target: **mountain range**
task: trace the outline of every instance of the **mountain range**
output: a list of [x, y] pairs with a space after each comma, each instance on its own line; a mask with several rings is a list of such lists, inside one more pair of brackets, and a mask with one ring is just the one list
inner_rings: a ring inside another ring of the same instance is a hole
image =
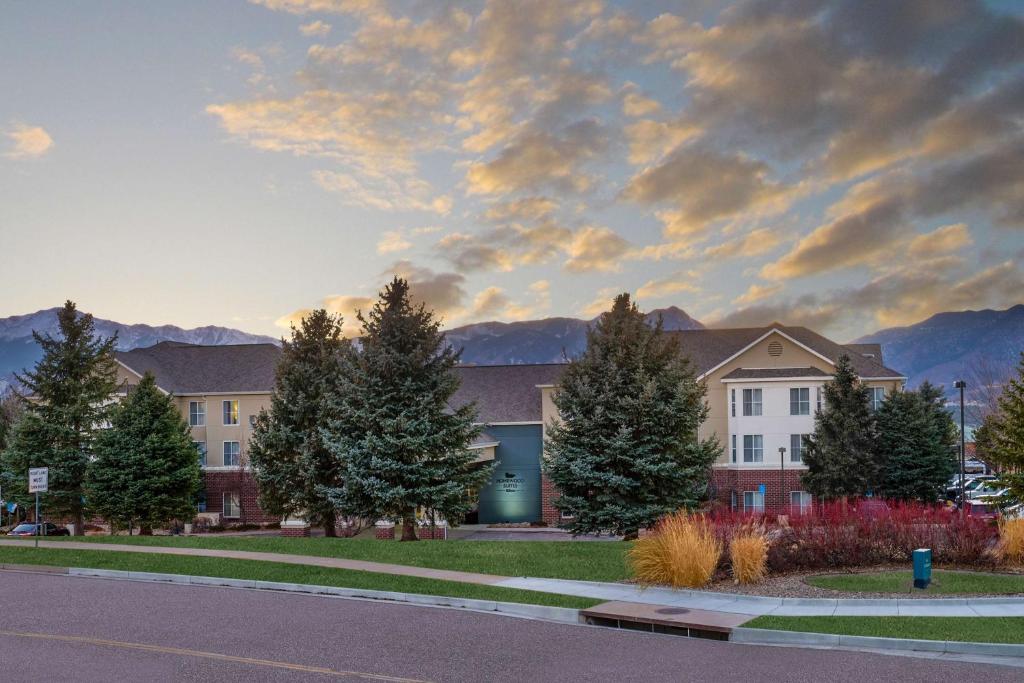
[[[911, 388], [926, 379], [951, 389], [952, 381], [984, 363], [998, 367], [1013, 367], [1024, 347], [1024, 303], [1001, 311], [989, 310], [940, 313], [913, 325], [883, 329], [854, 341], [882, 343], [885, 364], [906, 374]], [[587, 329], [594, 321], [561, 317], [511, 323], [487, 322], [453, 328], [446, 333], [450, 343], [463, 349], [462, 363], [482, 365], [562, 362], [565, 357], [576, 355], [584, 349]], [[132, 325], [96, 318], [97, 333], [107, 337], [117, 331], [119, 348], [124, 350], [152, 345], [161, 341], [175, 341], [207, 345], [254, 343], [280, 343], [278, 339], [223, 327], [211, 326], [189, 329], [172, 326]], [[32, 366], [39, 357], [39, 351], [31, 336], [32, 331], [56, 333], [56, 308], [30, 314], [0, 319], [0, 392], [11, 381], [13, 372]], [[660, 315], [666, 330], [704, 329], [704, 325], [675, 306], [652, 311], [646, 315], [651, 322]]]

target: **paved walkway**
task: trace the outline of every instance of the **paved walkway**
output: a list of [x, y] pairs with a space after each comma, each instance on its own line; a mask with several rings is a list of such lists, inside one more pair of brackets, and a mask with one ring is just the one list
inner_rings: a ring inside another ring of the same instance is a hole
[[[100, 551], [148, 553], [263, 561], [391, 574], [538, 591], [598, 599], [746, 615], [809, 616], [849, 615], [854, 616], [1024, 616], [1024, 597], [916, 599], [839, 599], [762, 597], [692, 590], [677, 590], [653, 587], [645, 589], [630, 584], [522, 577], [521, 578], [339, 558], [248, 551], [60, 541], [40, 541], [40, 547]], [[5, 540], [11, 545], [30, 546], [34, 541]]]

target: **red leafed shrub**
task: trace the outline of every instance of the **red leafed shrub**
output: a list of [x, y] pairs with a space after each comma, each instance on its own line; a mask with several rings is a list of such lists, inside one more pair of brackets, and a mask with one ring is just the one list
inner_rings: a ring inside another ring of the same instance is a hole
[[735, 534], [756, 525], [763, 525], [769, 538], [768, 565], [773, 572], [871, 566], [880, 564], [909, 562], [915, 548], [931, 548], [934, 563], [988, 566], [996, 561], [994, 549], [998, 541], [998, 529], [994, 524], [975, 518], [961, 516], [958, 512], [943, 507], [911, 503], [887, 502], [873, 499], [820, 505], [802, 513], [796, 509], [784, 516], [740, 514], [728, 511], [718, 512], [711, 516], [716, 536], [724, 543], [729, 543]]

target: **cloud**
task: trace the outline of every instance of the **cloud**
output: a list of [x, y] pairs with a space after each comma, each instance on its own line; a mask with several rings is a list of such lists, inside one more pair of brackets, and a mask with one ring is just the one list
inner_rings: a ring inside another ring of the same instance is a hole
[[466, 176], [469, 194], [506, 194], [524, 190], [533, 190], [547, 187], [569, 193], [585, 192], [594, 181], [580, 169], [582, 164], [605, 150], [608, 142], [605, 133], [596, 121], [583, 120], [566, 127], [557, 135], [541, 131], [533, 131], [517, 138], [492, 161], [471, 163]]
[[53, 140], [46, 130], [38, 126], [31, 126], [20, 123], [15, 123], [6, 131], [6, 135], [12, 142], [12, 146], [4, 155], [10, 158], [19, 159], [37, 158], [47, 153], [54, 145]]
[[684, 142], [699, 135], [701, 129], [693, 124], [683, 121], [665, 122], [647, 119], [644, 119], [625, 125], [624, 131], [629, 145], [629, 162], [634, 165], [643, 164], [658, 160]]
[[692, 271], [680, 271], [663, 278], [650, 280], [636, 290], [636, 298], [641, 301], [647, 299], [659, 299], [682, 292], [697, 293], [701, 291], [699, 275]]
[[929, 258], [963, 250], [973, 242], [967, 224], [959, 223], [940, 227], [931, 232], [919, 235], [913, 238], [908, 245], [908, 255], [918, 258]]
[[660, 214], [665, 224], [665, 231], [667, 236], [685, 236], [703, 233], [715, 221], [731, 218], [747, 212], [761, 210], [781, 211], [785, 206], [793, 191], [771, 179], [768, 164], [737, 154], [725, 154], [701, 145], [687, 145], [671, 154], [658, 165], [645, 169], [630, 179], [623, 192], [624, 197], [635, 202], [647, 204], [670, 204], [674, 206]]
[[617, 287], [605, 287], [600, 290], [595, 298], [589, 303], [580, 309], [579, 313], [588, 319], [594, 318], [611, 309], [614, 297], [624, 290]]
[[608, 227], [587, 226], [575, 232], [567, 250], [569, 258], [565, 263], [565, 268], [570, 272], [590, 272], [594, 271], [607, 272], [618, 271], [620, 267], [620, 260], [630, 249], [629, 243]]
[[367, 14], [380, 10], [383, 5], [383, 0], [248, 0], [254, 4], [261, 5], [271, 10], [283, 11], [295, 14], [320, 13], [355, 14]]
[[316, 184], [326, 191], [340, 195], [343, 203], [349, 205], [391, 211], [428, 211], [443, 215], [448, 213], [452, 206], [452, 199], [445, 195], [431, 197], [431, 187], [415, 178], [396, 178], [381, 174], [362, 174], [361, 178], [345, 173], [324, 170], [314, 171], [312, 175]]
[[647, 116], [658, 113], [661, 109], [661, 105], [658, 101], [637, 92], [627, 92], [623, 98], [622, 108], [625, 115], [631, 117], [640, 117]]
[[404, 251], [412, 247], [412, 243], [408, 241], [400, 231], [388, 231], [383, 234], [377, 245], [377, 254], [386, 254]]
[[549, 197], [533, 196], [510, 201], [498, 202], [490, 206], [485, 213], [485, 218], [492, 222], [540, 220], [549, 216], [558, 208], [558, 203]]
[[316, 20], [299, 26], [299, 30], [304, 36], [311, 37], [325, 37], [331, 30], [331, 25], [320, 20]]
[[761, 228], [751, 231], [742, 237], [728, 241], [712, 247], [705, 248], [703, 252], [704, 256], [721, 259], [737, 257], [744, 258], [760, 255], [770, 251], [781, 243], [782, 239], [775, 229]]
[[747, 306], [777, 294], [783, 289], [783, 285], [779, 284], [770, 284], [764, 285], [753, 282], [743, 294], [733, 299], [732, 303], [738, 305]]

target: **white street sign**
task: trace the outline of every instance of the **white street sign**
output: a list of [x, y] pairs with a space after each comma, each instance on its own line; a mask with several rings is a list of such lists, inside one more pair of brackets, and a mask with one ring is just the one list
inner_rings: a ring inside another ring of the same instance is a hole
[[29, 471], [29, 493], [44, 492], [48, 492], [48, 468], [43, 467], [41, 468], [31, 468]]

